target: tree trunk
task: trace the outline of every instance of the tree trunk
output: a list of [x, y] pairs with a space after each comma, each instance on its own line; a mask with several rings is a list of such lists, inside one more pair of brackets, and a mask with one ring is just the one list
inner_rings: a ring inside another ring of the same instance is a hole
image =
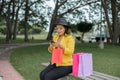
[[109, 20], [108, 12], [107, 7], [106, 0], [102, 0], [102, 5], [105, 13], [105, 17], [106, 19], [109, 32], [111, 39], [113, 36], [113, 34], [112, 27]]
[[25, 30], [24, 29], [25, 32], [25, 36], [24, 41], [27, 42], [29, 41], [28, 36], [28, 20], [29, 12], [29, 8], [28, 4], [29, 4], [28, 0], [26, 0], [26, 4], [25, 13], [25, 19], [24, 24], [25, 28], [24, 26]]
[[16, 12], [16, 18], [14, 26], [13, 35], [13, 40], [16, 40], [17, 30], [17, 28], [18, 24], [17, 26], [18, 22], [18, 14]]
[[2, 3], [0, 3], [0, 19], [1, 17], [1, 13], [2, 13], [5, 2], [5, 0], [2, 0]]
[[115, 8], [117, 8], [116, 4], [116, 0], [111, 0], [111, 4], [112, 18], [112, 24], [111, 26], [110, 21], [107, 7], [108, 7], [106, 3], [107, 1], [106, 0], [102, 0], [102, 3], [105, 14], [106, 19], [108, 27], [108, 28], [110, 35], [111, 41], [113, 44], [117, 44], [118, 34], [119, 36], [119, 30], [118, 32], [119, 28], [117, 24], [117, 9]]
[[11, 18], [11, 13], [9, 12], [11, 12], [10, 8], [12, 1], [13, 0], [11, 0], [8, 5], [8, 7], [6, 15], [6, 28], [7, 26], [6, 31], [6, 43], [10, 43], [11, 38], [12, 36], [12, 34], [11, 31], [12, 33], [11, 28], [12, 30], [11, 25], [12, 27], [10, 16]]
[[49, 31], [47, 38], [47, 40], [51, 40], [52, 38], [52, 34], [54, 30], [55, 25], [57, 17], [58, 7], [58, 2], [56, 2], [55, 8], [51, 19]]
[[13, 5], [12, 6], [12, 13], [11, 17], [12, 15], [11, 22], [11, 40], [13, 35], [14, 24], [15, 12], [15, 0], [12, 0]]
[[13, 40], [16, 40], [17, 29], [18, 23], [18, 15], [19, 9], [17, 9], [16, 13], [15, 17], [16, 15], [15, 20], [13, 32]]
[[119, 37], [118, 40], [119, 38], [118, 42], [120, 45], [120, 21], [118, 17], [118, 21], [117, 21], [119, 29], [118, 28], [119, 32]]
[[6, 28], [7, 26], [6, 31], [6, 43], [9, 44], [10, 43], [11, 35], [11, 31], [10, 27], [11, 23], [10, 25], [10, 20], [7, 16], [6, 18]]
[[81, 38], [82, 42], [81, 40], [82, 44], [84, 42], [83, 37], [84, 39], [84, 35], [85, 33], [83, 31]]
[[51, 40], [52, 38], [52, 34], [54, 30], [57, 17], [56, 19], [56, 16], [58, 15], [53, 14], [50, 25], [49, 34], [48, 32], [47, 40]]
[[13, 40], [16, 40], [17, 31], [18, 25], [18, 15], [19, 11], [22, 6], [24, 2], [20, 3], [20, 0], [18, 0], [18, 3], [16, 3], [20, 5], [18, 6], [17, 7], [17, 8], [15, 16], [15, 20], [13, 32]]
[[118, 32], [119, 29], [117, 25], [117, 12], [116, 7], [117, 9], [116, 4], [116, 0], [111, 0], [112, 13], [112, 22], [114, 23], [112, 23], [114, 35], [113, 33], [113, 44], [117, 44], [117, 40], [119, 35], [119, 30]]

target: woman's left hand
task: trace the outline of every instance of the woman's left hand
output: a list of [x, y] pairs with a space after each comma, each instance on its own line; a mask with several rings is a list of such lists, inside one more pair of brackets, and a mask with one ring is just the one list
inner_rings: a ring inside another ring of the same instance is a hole
[[59, 43], [58, 42], [54, 42], [53, 46], [54, 44], [54, 47], [59, 47]]
[[64, 51], [64, 47], [58, 42], [55, 42], [55, 47], [58, 47], [63, 49]]

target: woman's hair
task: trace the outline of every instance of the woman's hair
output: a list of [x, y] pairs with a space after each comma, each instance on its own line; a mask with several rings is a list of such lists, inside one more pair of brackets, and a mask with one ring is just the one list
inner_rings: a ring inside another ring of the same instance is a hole
[[70, 27], [63, 25], [63, 26], [65, 29], [65, 34], [70, 34]]

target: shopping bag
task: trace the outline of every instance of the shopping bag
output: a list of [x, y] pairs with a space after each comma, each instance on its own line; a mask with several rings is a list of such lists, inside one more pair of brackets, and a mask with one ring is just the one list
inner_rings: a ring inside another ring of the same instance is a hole
[[84, 79], [86, 77], [92, 74], [93, 72], [92, 58], [92, 54], [91, 53], [87, 53], [82, 52], [74, 54], [73, 55], [73, 61], [72, 74], [74, 76], [76, 76]]
[[60, 48], [55, 48], [54, 50], [53, 48], [52, 54], [52, 58], [51, 62], [52, 64], [56, 63], [57, 64], [61, 64], [62, 62], [62, 56], [63, 50]]
[[78, 71], [79, 63], [79, 59], [80, 57], [79, 56], [84, 53], [76, 53], [74, 54], [73, 55], [73, 60], [72, 73], [73, 76], [78, 76]]
[[92, 58], [92, 54], [90, 53], [86, 53], [79, 56], [79, 64], [78, 73], [78, 77], [84, 78], [91, 75], [93, 72]]

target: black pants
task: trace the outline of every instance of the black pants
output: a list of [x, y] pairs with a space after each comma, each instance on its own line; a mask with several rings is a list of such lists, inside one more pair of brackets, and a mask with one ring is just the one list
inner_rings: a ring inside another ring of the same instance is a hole
[[66, 76], [70, 73], [72, 72], [72, 66], [64, 66], [56, 67], [55, 63], [54, 65], [48, 65], [40, 74], [40, 80], [56, 80], [62, 77]]

